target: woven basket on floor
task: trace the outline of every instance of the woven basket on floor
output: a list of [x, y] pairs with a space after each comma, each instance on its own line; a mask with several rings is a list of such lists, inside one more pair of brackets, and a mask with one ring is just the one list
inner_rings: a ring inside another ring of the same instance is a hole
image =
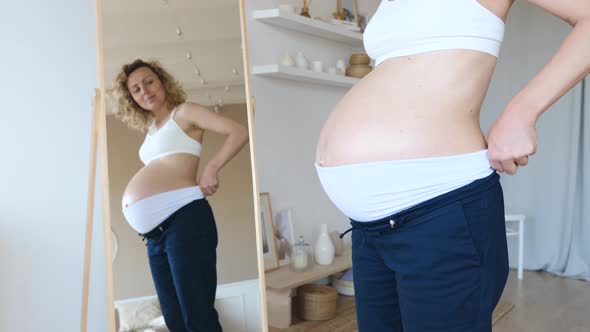
[[298, 288], [297, 293], [297, 303], [299, 315], [301, 319], [315, 321], [332, 319], [336, 314], [336, 307], [338, 296], [338, 292], [332, 287], [314, 284], [308, 284]]

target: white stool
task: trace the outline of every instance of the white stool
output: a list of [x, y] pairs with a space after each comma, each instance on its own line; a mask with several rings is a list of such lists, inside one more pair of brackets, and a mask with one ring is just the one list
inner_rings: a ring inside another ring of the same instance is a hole
[[[518, 269], [517, 276], [519, 280], [523, 280], [523, 263], [524, 231], [524, 227], [525, 215], [521, 214], [505, 214], [506, 228], [506, 236], [518, 236]], [[518, 223], [517, 229], [513, 226], [508, 223]]]

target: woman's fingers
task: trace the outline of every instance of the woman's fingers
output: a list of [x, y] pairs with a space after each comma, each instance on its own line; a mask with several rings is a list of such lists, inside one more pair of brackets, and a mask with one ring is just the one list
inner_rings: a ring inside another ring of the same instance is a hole
[[528, 165], [528, 156], [524, 156], [516, 159], [499, 161], [495, 160], [490, 161], [491, 167], [495, 170], [499, 172], [505, 172], [511, 175], [515, 175], [519, 167]]
[[518, 167], [518, 166], [514, 160], [506, 160], [501, 162], [503, 170], [507, 173], [511, 175], [512, 175], [516, 174]]
[[519, 166], [526, 166], [528, 163], [528, 156], [523, 156], [525, 157], [522, 157], [515, 159], [515, 163]]
[[[512, 158], [506, 156], [507, 153], [494, 153], [498, 150], [489, 148], [488, 151], [488, 158], [491, 167], [495, 170], [499, 172], [505, 172], [513, 176], [517, 172], [519, 167], [528, 165], [529, 155], [520, 155], [522, 157]], [[505, 158], [509, 158], [511, 159], [503, 159]]]
[[501, 163], [498, 161], [490, 160], [491, 167], [495, 170], [499, 172], [504, 172], [504, 170]]
[[210, 196], [214, 194], [217, 190], [219, 185], [217, 184], [210, 184], [208, 185], [203, 185], [201, 189], [206, 196]]

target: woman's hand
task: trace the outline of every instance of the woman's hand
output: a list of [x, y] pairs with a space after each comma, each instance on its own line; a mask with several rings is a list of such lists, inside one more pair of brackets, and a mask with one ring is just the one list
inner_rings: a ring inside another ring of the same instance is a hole
[[208, 162], [199, 180], [199, 183], [204, 194], [209, 196], [214, 194], [218, 188], [218, 179], [217, 175], [220, 169], [236, 155], [248, 141], [248, 128], [229, 118], [218, 114], [201, 105], [189, 102], [185, 102], [179, 109], [176, 114], [176, 119], [180, 118], [188, 122], [195, 127], [205, 131], [209, 131], [226, 136], [222, 146], [212, 158]]
[[524, 166], [528, 164], [528, 157], [536, 153], [537, 144], [536, 139], [535, 119], [528, 117], [526, 110], [518, 107], [508, 107], [496, 121], [489, 130], [486, 139], [488, 147], [488, 158], [493, 169], [499, 172], [505, 172], [512, 175], [516, 173], [519, 166]]
[[218, 170], [215, 166], [207, 165], [204, 170], [201, 176], [199, 183], [200, 187], [202, 191], [206, 196], [210, 196], [214, 194], [217, 190], [219, 185], [218, 182]]

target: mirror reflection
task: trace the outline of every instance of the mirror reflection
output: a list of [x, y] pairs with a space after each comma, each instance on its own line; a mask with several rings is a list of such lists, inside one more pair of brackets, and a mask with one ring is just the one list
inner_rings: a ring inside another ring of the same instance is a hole
[[237, 1], [216, 1], [212, 2], [137, 0], [121, 2], [105, 0], [103, 4], [105, 79], [110, 88], [107, 103], [107, 131], [111, 217], [112, 228], [118, 243], [117, 255], [113, 261], [116, 331], [260, 331], [260, 325], [251, 164], [248, 141], [246, 99], [240, 34], [240, 13]]

